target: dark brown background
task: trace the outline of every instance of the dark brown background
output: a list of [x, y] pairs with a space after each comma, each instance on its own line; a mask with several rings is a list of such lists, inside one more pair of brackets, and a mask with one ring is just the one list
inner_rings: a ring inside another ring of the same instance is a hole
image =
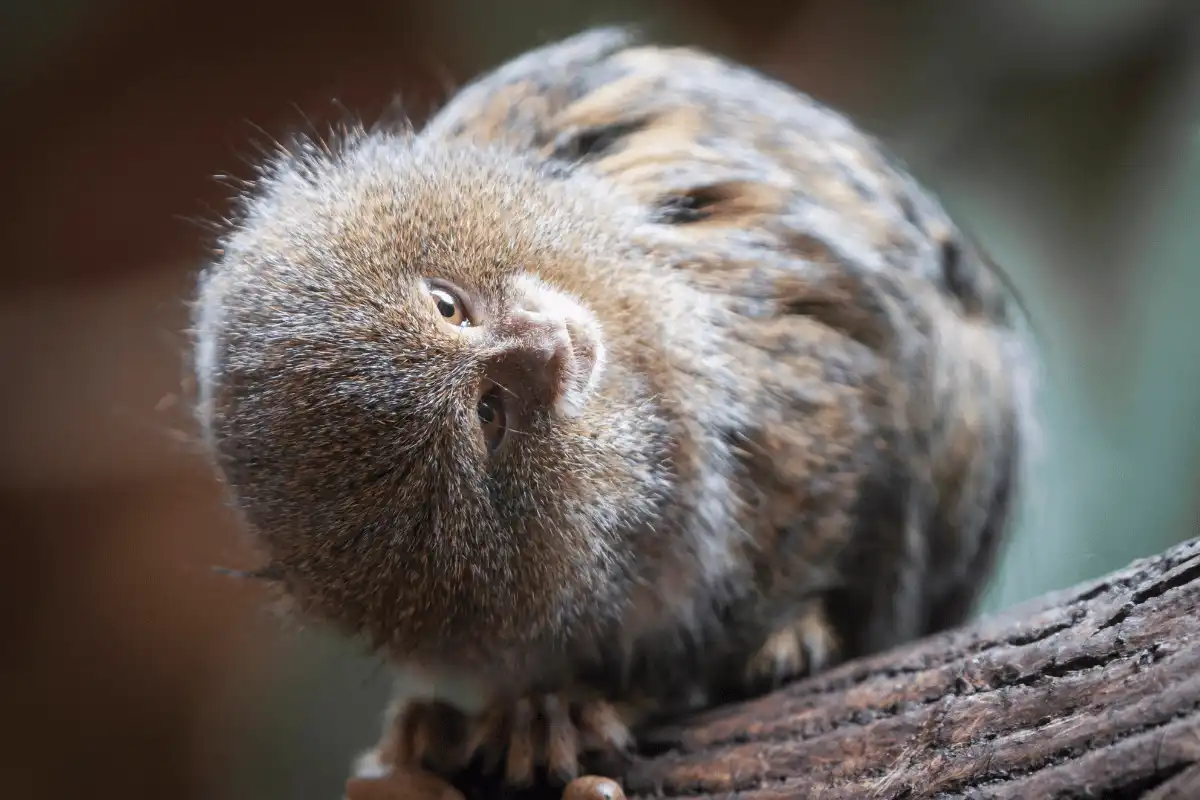
[[371, 739], [384, 679], [380, 668], [315, 632], [288, 637], [262, 611], [260, 597], [208, 568], [251, 563], [194, 448], [179, 397], [187, 294], [212, 238], [200, 221], [218, 219], [228, 194], [212, 175], [248, 173], [255, 143], [299, 124], [337, 121], [341, 105], [371, 119], [400, 93], [409, 112], [419, 118], [466, 78], [527, 47], [599, 22], [645, 21], [666, 37], [705, 44], [754, 64], [846, 110], [893, 145], [1012, 271], [1053, 351], [1046, 461], [1039, 489], [991, 595], [992, 608], [1107, 570], [1183, 537], [1195, 522], [1200, 364], [1191, 300], [1200, 293], [1197, 28], [1187, 0], [908, 2], [489, 2], [373, 2], [10, 0], [0, 18], [4, 212], [0, 288], [0, 526], [0, 792], [15, 798], [335, 798], [350, 753]]

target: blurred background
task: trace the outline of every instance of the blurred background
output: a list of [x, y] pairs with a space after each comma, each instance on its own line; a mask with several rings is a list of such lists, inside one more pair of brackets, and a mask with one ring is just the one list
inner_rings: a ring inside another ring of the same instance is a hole
[[1193, 0], [995, 0], [902, 2], [719, 0], [557, 2], [549, 0], [336, 1], [5, 0], [0, 13], [0, 134], [8, 199], [0, 224], [0, 403], [0, 788], [11, 798], [337, 798], [353, 753], [374, 741], [387, 684], [382, 665], [315, 631], [284, 630], [266, 611], [260, 594], [209, 569], [253, 564], [190, 440], [187, 414], [179, 406], [186, 296], [213, 240], [200, 223], [220, 216], [229, 195], [214, 174], [248, 175], [257, 144], [292, 127], [336, 121], [347, 108], [370, 120], [399, 96], [418, 121], [465, 80], [522, 50], [595, 24], [637, 22], [658, 38], [700, 44], [749, 63], [847, 112], [889, 144], [1012, 274], [1049, 349], [1044, 452], [1019, 529], [988, 595], [988, 611], [1109, 571], [1195, 533], [1200, 462], [1200, 327], [1191, 317], [1200, 289], [1200, 30]]

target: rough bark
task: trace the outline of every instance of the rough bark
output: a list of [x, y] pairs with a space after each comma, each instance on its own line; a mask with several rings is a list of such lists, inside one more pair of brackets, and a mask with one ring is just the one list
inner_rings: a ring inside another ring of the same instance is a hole
[[[784, 800], [788, 798], [911, 800], [919, 798], [1075, 798], [1200, 800], [1200, 538], [1105, 577], [955, 630], [837, 668], [748, 702], [720, 707], [646, 735], [623, 781], [627, 798], [737, 798], [741, 800]], [[466, 781], [461, 793], [427, 776], [398, 774], [386, 779], [350, 781], [349, 800], [463, 800], [489, 797], [489, 790]], [[543, 799], [559, 795], [544, 787], [522, 795]]]
[[811, 798], [1200, 798], [1200, 538], [1104, 578], [1017, 608], [1010, 612], [824, 673], [747, 703], [719, 708], [655, 734], [624, 779], [628, 797], [737, 797], [741, 800]]

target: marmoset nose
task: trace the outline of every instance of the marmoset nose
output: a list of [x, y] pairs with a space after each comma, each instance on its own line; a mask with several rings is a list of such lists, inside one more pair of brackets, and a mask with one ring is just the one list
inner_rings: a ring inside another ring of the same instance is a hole
[[495, 326], [495, 332], [507, 346], [491, 360], [487, 376], [506, 391], [510, 400], [516, 399], [529, 410], [538, 407], [553, 407], [564, 392], [573, 360], [572, 342], [565, 321], [543, 314], [519, 309], [510, 313]]

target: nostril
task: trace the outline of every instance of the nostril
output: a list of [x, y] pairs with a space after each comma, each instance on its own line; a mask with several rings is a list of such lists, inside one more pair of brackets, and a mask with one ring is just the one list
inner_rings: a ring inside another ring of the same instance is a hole
[[488, 376], [497, 383], [507, 388], [527, 411], [537, 407], [552, 407], [563, 393], [573, 358], [571, 340], [564, 323], [553, 321], [543, 315], [513, 314], [503, 327], [503, 349], [498, 352], [489, 365]]

